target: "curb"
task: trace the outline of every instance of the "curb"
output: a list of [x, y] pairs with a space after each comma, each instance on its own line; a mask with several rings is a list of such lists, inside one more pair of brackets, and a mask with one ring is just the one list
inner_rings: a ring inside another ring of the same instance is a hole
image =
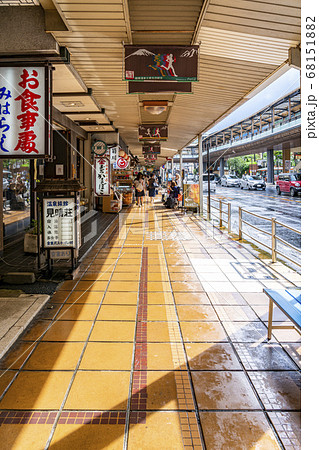
[[[35, 317], [37, 315], [50, 299], [50, 295], [38, 294], [22, 294], [18, 297], [4, 297], [0, 298], [0, 309], [1, 313], [0, 328], [0, 360], [5, 355], [18, 339]], [[2, 314], [3, 311], [7, 311], [7, 316]]]

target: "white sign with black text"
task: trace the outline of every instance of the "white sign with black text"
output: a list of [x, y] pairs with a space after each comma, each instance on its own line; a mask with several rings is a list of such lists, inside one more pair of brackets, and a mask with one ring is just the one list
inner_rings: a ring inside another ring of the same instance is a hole
[[75, 227], [76, 218], [78, 215], [76, 209], [75, 198], [43, 198], [43, 211], [44, 233], [44, 247], [49, 249], [50, 248], [64, 247], [77, 248], [77, 235]]
[[95, 191], [95, 195], [99, 196], [103, 196], [110, 195], [110, 162], [108, 158], [104, 157], [94, 157], [94, 171], [95, 185], [94, 183]]

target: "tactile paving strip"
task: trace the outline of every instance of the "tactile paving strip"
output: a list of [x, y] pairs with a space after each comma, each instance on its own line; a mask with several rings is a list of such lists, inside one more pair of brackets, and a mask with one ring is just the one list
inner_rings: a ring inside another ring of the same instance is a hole
[[[131, 405], [130, 403], [131, 410], [146, 410], [147, 406], [147, 294], [147, 281], [148, 249], [144, 246], [142, 254], [142, 258], [139, 295], [139, 303], [137, 317], [136, 342], [134, 361], [133, 383], [132, 388]], [[145, 423], [146, 419], [146, 414], [138, 413], [130, 413], [130, 423]]]

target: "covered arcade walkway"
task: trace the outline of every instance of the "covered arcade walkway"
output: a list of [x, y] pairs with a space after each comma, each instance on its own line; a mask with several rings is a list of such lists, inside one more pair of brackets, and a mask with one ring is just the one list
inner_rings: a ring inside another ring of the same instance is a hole
[[[206, 226], [201, 219], [165, 209], [158, 202], [154, 208], [148, 205], [120, 214], [120, 226], [115, 233], [106, 233], [82, 263], [78, 279], [64, 282], [52, 298], [50, 304], [1, 364], [0, 439], [2, 449], [153, 449], [228, 449], [238, 448], [253, 449], [300, 449], [300, 337], [293, 331], [275, 330], [272, 341], [266, 342], [268, 303], [262, 288], [283, 288], [299, 286], [298, 276], [279, 263], [271, 266], [257, 258], [218, 230]], [[285, 320], [279, 311], [275, 311], [275, 321]]]

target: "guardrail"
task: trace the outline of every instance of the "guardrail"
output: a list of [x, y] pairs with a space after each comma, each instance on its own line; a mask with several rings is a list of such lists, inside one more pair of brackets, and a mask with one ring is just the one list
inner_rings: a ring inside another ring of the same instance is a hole
[[[238, 210], [238, 236], [239, 240], [242, 240], [244, 235], [245, 236], [266, 248], [271, 252], [273, 263], [277, 261], [277, 255], [278, 255], [301, 267], [300, 263], [292, 259], [286, 254], [278, 250], [277, 245], [278, 242], [287, 247], [301, 254], [301, 250], [283, 239], [277, 234], [277, 226], [280, 226], [297, 234], [301, 235], [300, 231], [282, 223], [273, 218], [268, 218], [251, 212], [239, 207]], [[220, 228], [225, 226], [230, 234], [231, 230], [231, 203], [227, 203], [222, 201], [211, 198], [211, 208], [216, 212], [212, 214], [217, 218]], [[243, 213], [244, 213], [265, 221], [271, 223], [271, 232], [262, 229], [243, 219]], [[264, 234], [270, 238], [270, 244], [262, 242], [255, 237], [248, 233], [243, 228], [243, 224]], [[218, 206], [212, 205], [212, 202], [216, 202]], [[208, 207], [207, 210], [207, 219], [211, 220], [208, 216]], [[222, 207], [226, 205], [227, 210]]]
[[[218, 203], [219, 206], [217, 207], [211, 204], [210, 205], [210, 209], [216, 210], [219, 212], [217, 216], [219, 221], [219, 227], [223, 227], [223, 223], [227, 224], [228, 233], [232, 232], [231, 231], [231, 204], [229, 203], [224, 202], [221, 200], [217, 200], [213, 198], [209, 199], [214, 202]], [[209, 214], [208, 197], [207, 195], [207, 214]], [[227, 211], [223, 211], [223, 205], [227, 205]], [[224, 215], [227, 215], [227, 220], [224, 219]], [[210, 220], [210, 216], [208, 219]]]

